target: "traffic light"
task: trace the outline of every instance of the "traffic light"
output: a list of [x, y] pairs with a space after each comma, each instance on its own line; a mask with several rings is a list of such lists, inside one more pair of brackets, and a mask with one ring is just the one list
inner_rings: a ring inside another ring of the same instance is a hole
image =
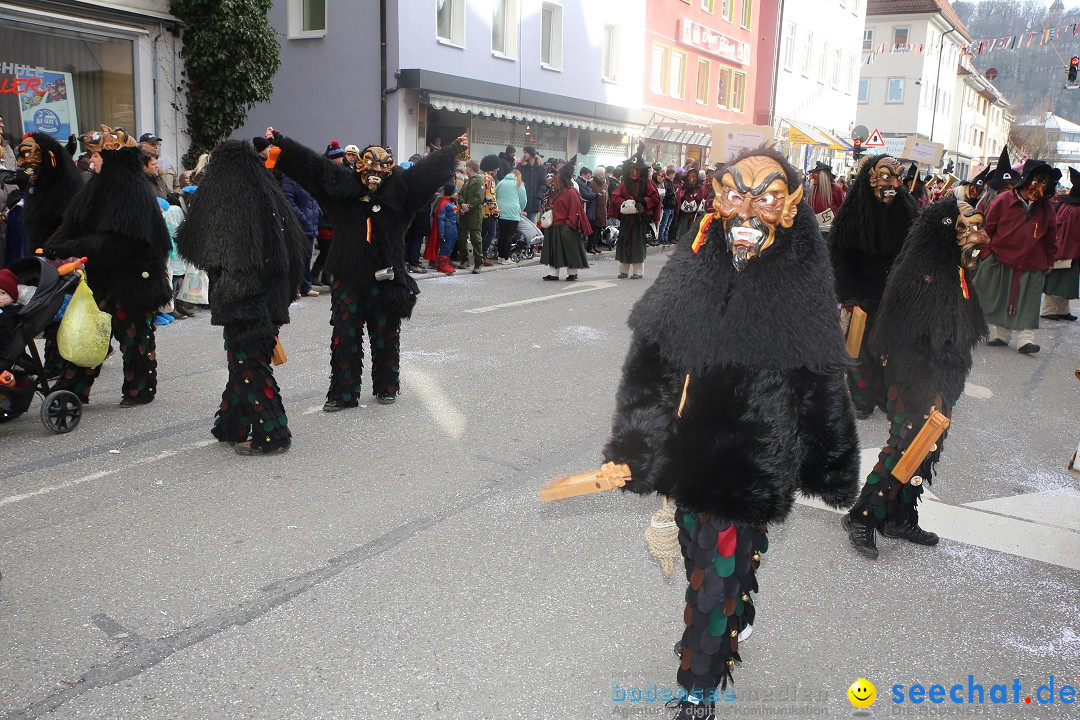
[[856, 138], [853, 141], [853, 158], [858, 161], [863, 155], [864, 149], [862, 145], [862, 140]]
[[1076, 83], [1078, 75], [1078, 66], [1080, 66], [1080, 57], [1074, 56], [1070, 59], [1067, 78], [1069, 83]]

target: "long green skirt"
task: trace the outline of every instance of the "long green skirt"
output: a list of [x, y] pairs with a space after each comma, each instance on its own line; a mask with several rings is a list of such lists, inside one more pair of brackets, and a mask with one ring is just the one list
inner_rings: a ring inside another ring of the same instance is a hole
[[616, 260], [623, 264], [633, 264], [644, 263], [646, 258], [646, 245], [645, 234], [649, 224], [638, 217], [638, 215], [628, 219], [623, 219], [620, 224], [620, 231], [616, 248]]
[[580, 269], [589, 267], [588, 261], [581, 234], [576, 230], [566, 225], [553, 226], [543, 230], [544, 240], [541, 255], [541, 264], [556, 268]]
[[1080, 260], [1074, 260], [1070, 268], [1054, 270], [1046, 277], [1044, 294], [1069, 299], [1080, 299]]
[[1000, 263], [994, 255], [980, 264], [974, 280], [977, 294], [987, 322], [1003, 328], [1021, 330], [1038, 328], [1042, 294], [1044, 282], [1044, 271], [1025, 271], [1020, 273], [1020, 287], [1015, 314], [1009, 316], [1008, 311], [1009, 299], [1015, 270]]

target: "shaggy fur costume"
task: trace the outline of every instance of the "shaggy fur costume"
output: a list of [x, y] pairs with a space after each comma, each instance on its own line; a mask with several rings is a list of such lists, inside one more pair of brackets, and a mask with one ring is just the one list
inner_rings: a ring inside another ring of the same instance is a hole
[[[845, 506], [854, 496], [859, 450], [850, 401], [844, 388], [842, 370], [847, 363], [825, 247], [813, 213], [803, 202], [790, 229], [778, 228], [775, 244], [740, 273], [734, 268], [719, 219], [711, 224], [707, 241], [695, 255], [689, 243], [681, 243], [653, 284], [633, 308], [628, 322], [635, 334], [624, 367], [611, 438], [604, 450], [605, 459], [628, 463], [634, 475], [626, 490], [671, 496], [684, 508], [743, 523], [781, 522], [791, 509], [796, 489], [819, 496], [833, 506]], [[690, 376], [682, 418], [676, 416], [686, 375]], [[795, 172], [780, 158], [791, 179]]]
[[27, 237], [27, 249], [30, 253], [43, 246], [62, 221], [64, 212], [72, 200], [84, 187], [76, 166], [65, 149], [50, 136], [42, 133], [34, 133], [32, 136], [42, 150], [43, 163], [35, 169], [35, 174], [26, 194], [22, 219]]
[[[417, 284], [407, 271], [404, 256], [404, 235], [414, 215], [453, 174], [456, 156], [464, 150], [456, 143], [430, 154], [405, 171], [397, 167], [376, 192], [370, 191], [362, 182], [361, 175], [344, 166], [336, 164], [290, 138], [280, 137], [274, 141], [281, 150], [275, 166], [314, 196], [334, 227], [334, 242], [325, 266], [327, 272], [364, 295], [375, 282], [374, 273], [383, 268], [394, 267], [395, 280], [380, 282], [377, 308], [397, 318], [410, 318], [419, 290]], [[372, 229], [370, 239], [367, 228], [368, 219]]]
[[870, 184], [870, 174], [877, 162], [887, 155], [871, 155], [864, 160], [848, 194], [837, 212], [829, 234], [830, 255], [835, 276], [837, 295], [842, 303], [880, 301], [889, 270], [900, 250], [917, 213], [917, 204], [902, 184], [892, 202], [888, 206], [877, 199]]
[[896, 386], [908, 407], [927, 408], [937, 393], [953, 403], [959, 398], [972, 365], [972, 349], [989, 332], [970, 275], [963, 271], [968, 297], [964, 297], [960, 274], [961, 251], [956, 239], [955, 220], [960, 213], [955, 198], [951, 196], [925, 210], [915, 223], [890, 275], [877, 316], [870, 342], [874, 351], [885, 362], [885, 378], [888, 385]]
[[160, 208], [143, 173], [139, 148], [133, 147], [103, 152], [102, 169], [71, 202], [64, 215], [62, 224], [45, 244], [45, 253], [55, 257], [88, 257], [87, 280], [97, 300], [107, 296], [130, 314], [139, 315], [153, 312], [167, 303], [173, 295], [166, 265], [172, 246]]
[[209, 296], [212, 324], [227, 327], [230, 348], [256, 354], [265, 339], [277, 337], [278, 326], [289, 323], [289, 306], [295, 295], [303, 269], [305, 236], [279, 186], [248, 142], [226, 141], [213, 151], [212, 158], [187, 217], [177, 233], [176, 243], [179, 254], [207, 273], [210, 279]]

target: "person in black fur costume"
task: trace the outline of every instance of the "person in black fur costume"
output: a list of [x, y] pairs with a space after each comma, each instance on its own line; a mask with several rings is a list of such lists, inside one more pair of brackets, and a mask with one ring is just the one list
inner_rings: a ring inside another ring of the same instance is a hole
[[289, 307], [302, 274], [307, 239], [281, 189], [249, 142], [227, 141], [214, 150], [198, 192], [199, 199], [176, 235], [178, 253], [208, 274], [211, 324], [223, 326], [229, 376], [211, 433], [220, 441], [234, 444], [239, 455], [255, 455], [287, 450], [292, 440], [279, 388], [274, 378], [270, 362], [278, 337], [278, 328], [289, 322]]
[[606, 462], [627, 464], [632, 479], [624, 488], [637, 493], [656, 493], [673, 498], [689, 585], [677, 682], [695, 697], [681, 702], [679, 717], [710, 717], [709, 696], [727, 684], [738, 655], [738, 638], [755, 619], [750, 592], [757, 592], [756, 570], [767, 547], [766, 525], [783, 521], [793, 507], [796, 490], [823, 498], [830, 505], [846, 508], [855, 497], [858, 483], [859, 447], [851, 401], [844, 384], [846, 356], [825, 245], [814, 214], [804, 202], [796, 171], [774, 150], [760, 149], [745, 153], [713, 178], [715, 212], [704, 217], [693, 243], [680, 243], [656, 280], [629, 313], [633, 339], [623, 367], [611, 437], [603, 451]]
[[[901, 181], [903, 172], [899, 161], [889, 155], [871, 155], [864, 160], [849, 192], [834, 219], [829, 236], [829, 248], [838, 299], [846, 310], [859, 306], [867, 315], [865, 331], [867, 338], [872, 331], [877, 310], [890, 268], [900, 250], [918, 211], [915, 201]], [[857, 364], [848, 368], [848, 383], [858, 418], [868, 417], [876, 407], [885, 408], [885, 389], [880, 361], [874, 357], [867, 342], [863, 342]]]
[[924, 545], [937, 545], [938, 536], [919, 527], [917, 503], [925, 485], [929, 485], [944, 445], [944, 434], [908, 483], [902, 483], [890, 473], [934, 409], [949, 417], [962, 392], [972, 364], [972, 349], [989, 331], [968, 273], [989, 243], [981, 215], [951, 192], [947, 198], [925, 209], [913, 225], [886, 285], [870, 340], [874, 353], [882, 359], [887, 390], [887, 411], [891, 431], [875, 467], [868, 476], [857, 503], [842, 520], [852, 545], [872, 560], [878, 556], [874, 530], [879, 529], [886, 536]]
[[357, 406], [362, 386], [364, 326], [370, 339], [373, 393], [381, 404], [394, 403], [399, 387], [400, 320], [410, 317], [420, 289], [406, 269], [404, 254], [404, 234], [417, 210], [453, 175], [456, 156], [469, 147], [465, 134], [446, 147], [429, 154], [407, 170], [396, 169], [391, 151], [378, 145], [364, 148], [355, 169], [337, 164], [269, 127], [266, 135], [274, 144], [265, 163], [268, 168], [278, 168], [314, 196], [334, 226], [335, 242], [331, 245], [325, 268], [335, 279], [331, 287], [332, 337], [330, 386], [323, 409], [329, 413]]
[[43, 133], [32, 133], [23, 138], [16, 151], [18, 167], [26, 175], [27, 185], [22, 219], [27, 235], [28, 251], [32, 252], [43, 246], [45, 242], [60, 225], [67, 206], [83, 187], [77, 168], [66, 150], [50, 136]]
[[[139, 148], [122, 128], [112, 129], [103, 125], [102, 130], [82, 137], [83, 143], [94, 156], [92, 163], [98, 172], [72, 201], [66, 211], [61, 225], [45, 244], [44, 253], [54, 257], [87, 257], [86, 280], [100, 308], [112, 315], [113, 334], [122, 349], [124, 374], [121, 407], [151, 403], [156, 393], [157, 373], [154, 315], [172, 296], [166, 264], [172, 246], [160, 208], [143, 174]], [[90, 390], [101, 368], [82, 368], [66, 362], [56, 388], [70, 390], [88, 403]]]

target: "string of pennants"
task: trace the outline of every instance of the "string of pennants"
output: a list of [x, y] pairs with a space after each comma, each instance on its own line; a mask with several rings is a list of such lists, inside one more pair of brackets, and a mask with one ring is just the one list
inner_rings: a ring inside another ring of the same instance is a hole
[[[1043, 46], [1052, 42], [1080, 34], [1080, 22], [1052, 28], [1026, 32], [1008, 36], [975, 40], [962, 47], [968, 56], [982, 55], [996, 51], [1015, 50], [1033, 46], [1037, 40], [1039, 46]], [[909, 54], [932, 54], [938, 52], [944, 39], [930, 45], [922, 43], [891, 44], [884, 42], [865, 56], [863, 64], [870, 65], [879, 55], [900, 53]]]

